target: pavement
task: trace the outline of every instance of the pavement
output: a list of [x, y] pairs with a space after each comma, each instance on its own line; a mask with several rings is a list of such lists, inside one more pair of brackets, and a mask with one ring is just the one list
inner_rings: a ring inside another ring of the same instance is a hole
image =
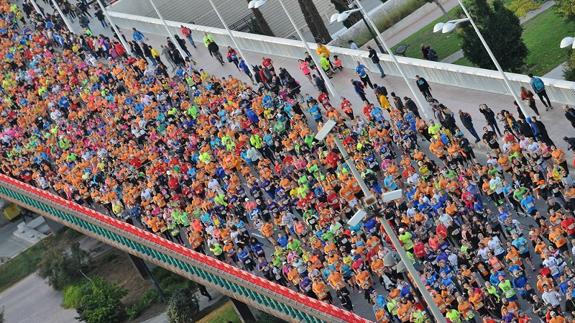
[[[526, 13], [526, 15], [520, 18], [520, 24], [523, 25], [528, 21], [532, 19], [541, 13], [547, 10], [555, 5], [555, 1], [548, 1], [544, 3], [539, 8]], [[453, 63], [464, 57], [463, 50], [460, 50], [443, 59], [442, 62], [447, 63]], [[558, 79], [563, 79], [562, 76], [558, 78], [556, 77], [552, 77]]]
[[[17, 227], [20, 222], [9, 222], [1, 227], [0, 228], [0, 264], [2, 264], [25, 250], [34, 244], [22, 239], [15, 236], [14, 233], [18, 229]], [[1, 301], [0, 304], [1, 307]]]
[[562, 80], [564, 79], [563, 72], [567, 64], [565, 63], [563, 63], [552, 70], [548, 73], [544, 75], [544, 77], [549, 78], [557, 79]]
[[6, 323], [71, 323], [80, 322], [74, 318], [77, 314], [75, 310], [68, 310], [61, 307], [62, 297], [62, 293], [56, 291], [46, 283], [47, 282], [36, 274], [32, 274], [22, 280], [0, 294], [0, 308], [4, 307], [4, 318]]
[[[512, 106], [513, 98], [510, 96], [435, 84], [431, 84], [433, 95], [455, 113], [460, 109], [470, 113], [474, 121], [476, 129], [482, 134], [481, 130], [485, 124], [485, 120], [478, 110], [479, 104], [488, 104], [496, 113], [504, 108], [513, 112], [516, 116], [515, 110]], [[231, 64], [220, 65], [215, 59], [211, 57], [201, 43], [196, 50], [188, 44], [194, 59], [199, 62], [200, 66], [216, 76], [226, 76], [230, 75], [248, 81], [247, 77]], [[572, 129], [559, 108], [546, 112], [538, 101], [542, 115], [541, 119], [547, 126], [547, 130], [558, 146], [565, 149], [567, 145], [559, 139]], [[340, 96], [348, 97], [353, 103], [356, 114], [360, 116], [362, 105], [359, 98], [355, 93], [349, 81], [355, 77], [352, 67], [348, 67], [333, 77], [332, 81]], [[311, 83], [299, 72], [296, 61], [286, 58], [271, 56], [276, 68], [285, 67], [300, 83], [302, 87], [302, 95], [308, 93], [316, 95], [317, 91]], [[374, 69], [371, 75], [372, 81], [386, 86], [389, 92], [394, 92], [401, 97], [406, 96], [413, 97], [402, 79], [390, 76], [380, 79]], [[354, 312], [369, 319], [374, 319], [372, 310], [368, 303], [362, 299], [362, 295], [357, 294], [353, 296]], [[157, 48], [166, 41], [165, 36], [148, 34], [147, 42]], [[253, 63], [261, 61], [261, 54], [246, 52], [247, 60]], [[102, 30], [98, 21], [93, 21], [94, 33], [103, 32], [111, 36], [111, 30]], [[485, 161], [485, 154], [481, 154], [482, 147], [477, 147], [480, 159]], [[375, 103], [375, 96], [370, 92], [368, 99]], [[128, 30], [124, 31], [127, 38], [131, 38], [131, 34]], [[573, 157], [572, 153], [568, 153], [568, 159], [570, 163]], [[377, 286], [378, 292], [383, 292], [382, 286]], [[80, 30], [78, 25], [74, 24], [76, 30]], [[332, 98], [336, 103], [340, 98]], [[430, 107], [421, 107], [428, 111]], [[460, 123], [461, 129], [465, 129]]]

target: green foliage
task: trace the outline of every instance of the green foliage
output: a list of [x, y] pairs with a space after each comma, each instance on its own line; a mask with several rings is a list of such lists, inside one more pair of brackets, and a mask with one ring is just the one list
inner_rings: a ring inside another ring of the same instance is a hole
[[134, 320], [139, 316], [149, 307], [158, 300], [159, 294], [157, 290], [153, 289], [148, 289], [136, 303], [128, 307], [126, 311], [128, 316], [128, 320]]
[[86, 282], [81, 286], [81, 296], [76, 308], [79, 315], [76, 319], [90, 323], [113, 323], [122, 322], [125, 318], [126, 314], [124, 306], [120, 300], [127, 294], [127, 291], [116, 285], [108, 282], [98, 277]]
[[81, 285], [68, 285], [68, 286], [64, 288], [62, 307], [66, 308], [67, 309], [77, 308], [81, 299], [83, 290]]
[[[395, 24], [404, 18], [412, 13], [424, 4], [425, 4], [426, 0], [405, 0], [402, 5], [394, 8], [389, 11], [382, 14], [377, 17], [374, 17], [374, 21], [378, 28], [382, 32]], [[361, 46], [366, 43], [373, 38], [367, 29], [362, 34], [357, 36], [354, 40], [359, 46]]]
[[[520, 70], [523, 65], [528, 52], [527, 48], [522, 39], [522, 29], [519, 20], [515, 14], [504, 6], [501, 0], [494, 0], [491, 5], [485, 0], [467, 0], [466, 5], [485, 40], [493, 52], [495, 56], [504, 70], [515, 72]], [[462, 49], [466, 58], [473, 63], [482, 68], [495, 69], [494, 64], [485, 50], [479, 38], [470, 24], [467, 24], [462, 27]]]
[[45, 253], [51, 237], [49, 237], [29, 248], [11, 260], [0, 266], [0, 293], [14, 284], [37, 270], [38, 263], [41, 261], [43, 253]]
[[527, 69], [522, 70], [523, 74], [532, 73], [535, 75], [544, 75], [567, 60], [567, 55], [568, 51], [559, 48], [559, 44], [564, 37], [575, 35], [575, 20], [567, 21], [557, 14], [556, 10], [552, 8], [541, 13], [524, 24], [523, 40], [528, 49], [529, 53], [526, 60]]
[[195, 283], [181, 276], [160, 267], [157, 267], [152, 270], [152, 272], [159, 284], [161, 289], [165, 295], [166, 298], [169, 298], [175, 291], [180, 289], [185, 288], [189, 289], [194, 292], [197, 288]]
[[199, 311], [199, 306], [197, 298], [192, 290], [188, 288], [183, 288], [175, 291], [169, 300], [167, 313], [170, 323], [182, 323], [193, 322], [195, 317]]
[[575, 0], [556, 0], [556, 5], [558, 13], [559, 13], [564, 17], [568, 19], [575, 20]]
[[543, 3], [532, 0], [512, 0], [506, 7], [513, 12], [516, 16], [521, 17], [525, 16], [529, 11], [535, 10], [539, 8], [542, 4]]
[[565, 79], [571, 81], [575, 81], [575, 50], [571, 50], [569, 57], [567, 61], [566, 67], [564, 68], [563, 75]]
[[42, 278], [47, 278], [50, 285], [57, 290], [61, 290], [68, 285], [75, 282], [82, 277], [82, 271], [85, 271], [89, 266], [89, 261], [90, 261], [88, 253], [81, 249], [77, 242], [72, 245], [69, 253], [60, 248], [52, 248], [46, 251], [39, 265], [39, 273]]

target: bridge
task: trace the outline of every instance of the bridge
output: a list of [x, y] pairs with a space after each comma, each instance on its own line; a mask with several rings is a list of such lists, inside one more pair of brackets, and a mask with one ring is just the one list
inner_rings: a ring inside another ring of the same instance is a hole
[[194, 251], [134, 226], [90, 209], [4, 175], [0, 173], [0, 197], [105, 243], [206, 286], [210, 287], [224, 294], [277, 317], [292, 322], [368, 322], [368, 320], [324, 302], [316, 300], [227, 264], [216, 259]]

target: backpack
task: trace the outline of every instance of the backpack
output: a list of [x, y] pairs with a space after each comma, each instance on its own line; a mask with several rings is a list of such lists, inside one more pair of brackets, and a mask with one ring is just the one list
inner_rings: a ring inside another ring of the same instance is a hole
[[544, 86], [545, 87], [543, 82], [540, 78], [536, 77], [535, 76], [532, 80], [532, 86], [535, 91], [536, 92], [538, 93], [544, 90]]

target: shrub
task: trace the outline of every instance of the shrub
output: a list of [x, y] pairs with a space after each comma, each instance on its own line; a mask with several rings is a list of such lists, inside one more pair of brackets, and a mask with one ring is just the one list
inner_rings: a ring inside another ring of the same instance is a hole
[[565, 79], [571, 81], [575, 81], [575, 50], [571, 50], [569, 56], [568, 61], [567, 59], [566, 65], [563, 71], [563, 75]]
[[175, 291], [169, 301], [167, 313], [170, 323], [182, 323], [193, 322], [195, 317], [199, 311], [199, 306], [197, 298], [193, 292], [188, 288], [183, 288]]
[[134, 320], [144, 312], [147, 308], [158, 300], [159, 294], [157, 290], [153, 289], [148, 289], [136, 303], [126, 309], [129, 320]]
[[510, 10], [514, 12], [516, 16], [521, 17], [525, 16], [529, 11], [535, 10], [539, 8], [542, 4], [542, 3], [534, 1], [535, 0], [512, 0], [506, 7]]
[[56, 248], [50, 249], [44, 253], [43, 257], [39, 265], [39, 273], [42, 278], [47, 278], [50, 285], [57, 290], [61, 290], [68, 285], [73, 283], [82, 277], [82, 271], [86, 270], [89, 266], [90, 259], [88, 254], [80, 248], [79, 243], [75, 242], [72, 246], [69, 253], [62, 249]]
[[114, 284], [110, 283], [99, 277], [92, 280], [86, 281], [81, 287], [81, 296], [76, 308], [79, 315], [77, 318], [78, 320], [90, 323], [115, 323], [122, 322], [125, 318], [126, 314], [124, 306], [120, 300], [127, 294], [126, 290]]
[[68, 285], [64, 290], [64, 292], [62, 306], [63, 307], [67, 309], [77, 308], [81, 299], [82, 295], [82, 286], [80, 285]]

